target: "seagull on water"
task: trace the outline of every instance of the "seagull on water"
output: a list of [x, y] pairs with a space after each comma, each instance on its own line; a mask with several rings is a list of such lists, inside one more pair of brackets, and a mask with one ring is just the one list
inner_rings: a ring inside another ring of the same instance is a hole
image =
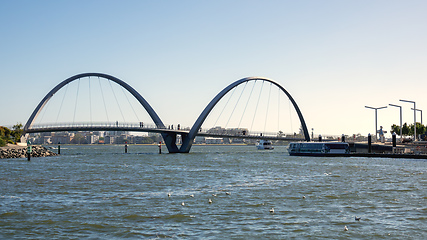
[[216, 197], [217, 195], [216, 194], [212, 194], [212, 196]]
[[270, 211], [270, 213], [274, 213], [274, 208], [272, 208], [268, 211]]
[[212, 202], [212, 200], [210, 198], [208, 202], [209, 202], [210, 205]]
[[303, 196], [303, 199], [306, 199], [306, 196]]
[[231, 195], [230, 192], [226, 192], [226, 195]]
[[171, 195], [172, 194], [168, 193], [168, 197], [171, 197]]
[[348, 227], [346, 225], [344, 228], [344, 231], [348, 231]]
[[355, 216], [355, 220], [358, 221], [360, 221], [361, 217], [359, 217]]
[[183, 206], [185, 206], [185, 203], [183, 202], [180, 204]]
[[192, 194], [189, 196], [194, 198], [194, 194]]

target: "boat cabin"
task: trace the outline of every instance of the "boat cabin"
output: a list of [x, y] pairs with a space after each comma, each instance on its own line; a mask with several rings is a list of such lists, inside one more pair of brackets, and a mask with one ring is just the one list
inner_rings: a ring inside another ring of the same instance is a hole
[[290, 155], [309, 154], [349, 154], [350, 152], [349, 144], [344, 142], [291, 142], [288, 147], [288, 151]]

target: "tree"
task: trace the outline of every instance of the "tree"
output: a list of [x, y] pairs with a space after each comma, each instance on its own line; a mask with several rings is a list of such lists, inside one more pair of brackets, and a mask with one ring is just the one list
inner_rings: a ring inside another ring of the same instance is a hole
[[400, 126], [398, 126], [395, 124], [394, 123], [391, 127], [391, 133], [397, 133], [395, 134], [400, 135]]
[[[416, 124], [416, 131], [417, 135], [422, 134], [424, 134], [426, 130], [426, 127], [420, 123], [418, 121]], [[411, 124], [409, 126], [410, 131], [409, 129], [409, 135], [413, 135], [414, 133], [414, 126], [415, 125]]]
[[8, 143], [13, 143], [10, 139], [11, 134], [11, 130], [9, 128], [0, 126], [0, 137], [1, 141], [0, 142], [0, 146], [4, 146]]
[[85, 137], [80, 133], [76, 133], [74, 136], [74, 137], [71, 141], [72, 144], [87, 144]]
[[19, 124], [14, 125], [12, 129], [13, 129], [11, 133], [12, 137], [13, 136], [15, 144], [17, 143], [15, 142], [19, 142], [22, 135], [23, 129], [22, 130], [23, 125], [21, 123], [17, 123]]
[[6, 141], [1, 137], [0, 138], [0, 147], [5, 146], [6, 145]]
[[402, 127], [402, 134], [403, 136], [407, 136], [410, 135], [410, 129], [407, 124], [408, 123], [404, 123]]
[[422, 125], [421, 123], [417, 122], [416, 125], [417, 134], [424, 134], [426, 130], [426, 126]]

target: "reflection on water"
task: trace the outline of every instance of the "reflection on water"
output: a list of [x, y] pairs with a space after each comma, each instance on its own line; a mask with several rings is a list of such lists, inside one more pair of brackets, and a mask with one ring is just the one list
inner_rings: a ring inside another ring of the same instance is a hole
[[[123, 153], [123, 146], [61, 146], [61, 156], [49, 158], [32, 158], [31, 163], [23, 159], [2, 159], [0, 165], [0, 239], [19, 238], [41, 239], [50, 238], [117, 238], [195, 238], [235, 238], [239, 239], [260, 238], [286, 239], [290, 238], [377, 239], [421, 239], [426, 235], [427, 197], [426, 161], [393, 159], [292, 157], [287, 155], [285, 147], [276, 146], [274, 151], [259, 151], [253, 146], [194, 146], [190, 154], [157, 154], [157, 146], [129, 146], [128, 154]], [[349, 231], [343, 231], [346, 225]]]

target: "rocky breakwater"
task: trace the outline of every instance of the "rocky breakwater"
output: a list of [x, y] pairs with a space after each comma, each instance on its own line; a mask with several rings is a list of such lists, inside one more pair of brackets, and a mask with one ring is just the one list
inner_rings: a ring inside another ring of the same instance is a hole
[[[27, 158], [26, 151], [27, 151], [27, 147], [8, 144], [10, 145], [3, 147], [0, 148], [0, 159], [5, 158]], [[32, 147], [31, 157], [43, 157], [52, 156], [56, 156], [59, 155], [49, 150], [42, 146], [34, 145]]]

